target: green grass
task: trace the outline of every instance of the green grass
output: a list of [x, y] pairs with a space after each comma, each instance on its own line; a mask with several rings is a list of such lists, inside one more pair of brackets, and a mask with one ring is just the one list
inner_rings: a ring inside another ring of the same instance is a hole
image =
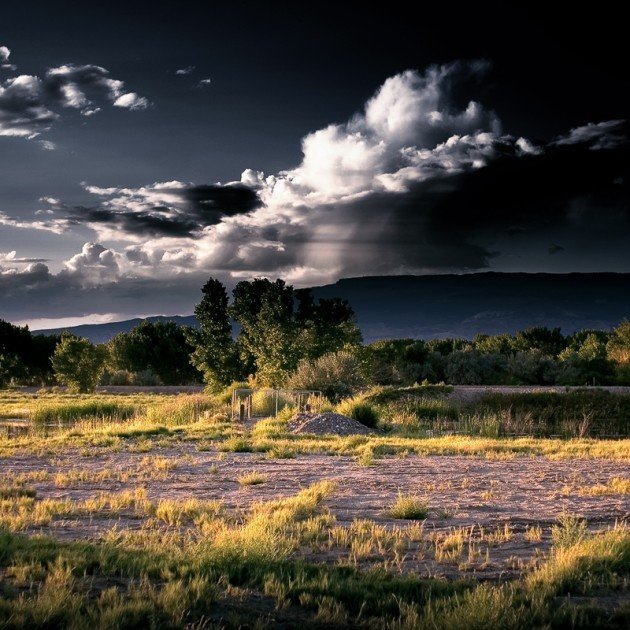
[[370, 428], [376, 427], [379, 419], [379, 415], [375, 406], [368, 402], [366, 402], [364, 398], [360, 397], [349, 398], [342, 401], [337, 405], [336, 410], [338, 413], [352, 418], [364, 425]]
[[36, 426], [41, 426], [51, 424], [70, 424], [80, 421], [100, 421], [104, 423], [113, 422], [123, 422], [133, 417], [139, 410], [138, 406], [122, 401], [104, 401], [87, 399], [87, 400], [51, 402], [46, 401], [38, 402], [34, 407], [31, 418]]

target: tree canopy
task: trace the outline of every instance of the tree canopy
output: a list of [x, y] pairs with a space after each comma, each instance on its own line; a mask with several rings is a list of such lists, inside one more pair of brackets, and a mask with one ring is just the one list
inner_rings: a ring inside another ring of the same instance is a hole
[[[233, 290], [230, 305], [225, 287], [217, 279], [210, 279], [202, 290], [203, 296], [195, 311], [201, 329], [190, 336], [196, 347], [192, 357], [193, 364], [204, 373], [205, 380], [212, 387], [217, 388], [252, 375], [260, 385], [277, 386], [285, 382], [296, 369], [301, 358], [315, 359], [327, 353], [355, 346], [361, 342], [361, 334], [354, 320], [354, 313], [346, 301], [339, 299], [315, 299], [310, 290], [295, 290], [280, 279], [273, 281], [266, 279], [239, 282]], [[238, 327], [238, 335], [233, 336], [233, 321]]]

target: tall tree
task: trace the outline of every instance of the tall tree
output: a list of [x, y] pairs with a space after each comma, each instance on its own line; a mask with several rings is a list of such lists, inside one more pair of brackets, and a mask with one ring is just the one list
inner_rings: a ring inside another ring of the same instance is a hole
[[315, 359], [325, 354], [359, 346], [362, 340], [362, 335], [355, 321], [355, 313], [347, 301], [340, 298], [320, 298], [316, 303], [310, 289], [300, 289], [295, 292], [298, 303], [296, 314], [296, 321], [300, 330], [298, 342], [303, 349], [302, 355], [310, 359]]
[[225, 288], [219, 280], [210, 278], [202, 288], [202, 301], [195, 308], [195, 315], [200, 325], [200, 330], [189, 329], [187, 333], [188, 341], [194, 349], [191, 355], [191, 362], [203, 375], [206, 382], [211, 389], [217, 390], [242, 376], [238, 359], [237, 347], [232, 337], [232, 326], [228, 312], [228, 296]]
[[238, 342], [241, 358], [246, 366], [253, 369], [259, 382], [267, 386], [280, 386], [295, 369], [300, 356], [300, 350], [296, 342], [298, 329], [294, 316], [294, 293], [292, 288], [279, 279], [274, 282], [264, 279], [256, 279], [250, 282], [246, 281], [238, 283], [233, 292], [233, 303], [230, 311], [232, 315], [241, 326]]

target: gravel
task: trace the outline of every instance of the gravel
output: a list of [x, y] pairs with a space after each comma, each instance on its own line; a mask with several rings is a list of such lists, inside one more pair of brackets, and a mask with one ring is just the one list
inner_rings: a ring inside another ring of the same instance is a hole
[[328, 413], [314, 414], [299, 413], [289, 421], [288, 427], [291, 432], [298, 434], [333, 435], [369, 435], [376, 432], [357, 421], [349, 417], [336, 413], [326, 412]]

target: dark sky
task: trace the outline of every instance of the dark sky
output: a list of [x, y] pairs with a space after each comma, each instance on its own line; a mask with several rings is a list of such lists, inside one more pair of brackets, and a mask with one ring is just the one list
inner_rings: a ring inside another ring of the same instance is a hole
[[229, 283], [259, 275], [284, 277], [298, 285], [319, 284], [354, 275], [484, 271], [630, 271], [627, 115], [630, 111], [625, 24], [612, 3], [598, 3], [587, 11], [551, 9], [547, 4], [447, 3], [385, 3], [370, 11], [365, 3], [314, 4], [242, 2], [220, 3], [152, 2], [21, 2], [1, 8], [0, 30], [0, 318], [48, 326], [69, 317], [97, 321], [136, 315], [190, 313], [204, 279], [213, 274]]

